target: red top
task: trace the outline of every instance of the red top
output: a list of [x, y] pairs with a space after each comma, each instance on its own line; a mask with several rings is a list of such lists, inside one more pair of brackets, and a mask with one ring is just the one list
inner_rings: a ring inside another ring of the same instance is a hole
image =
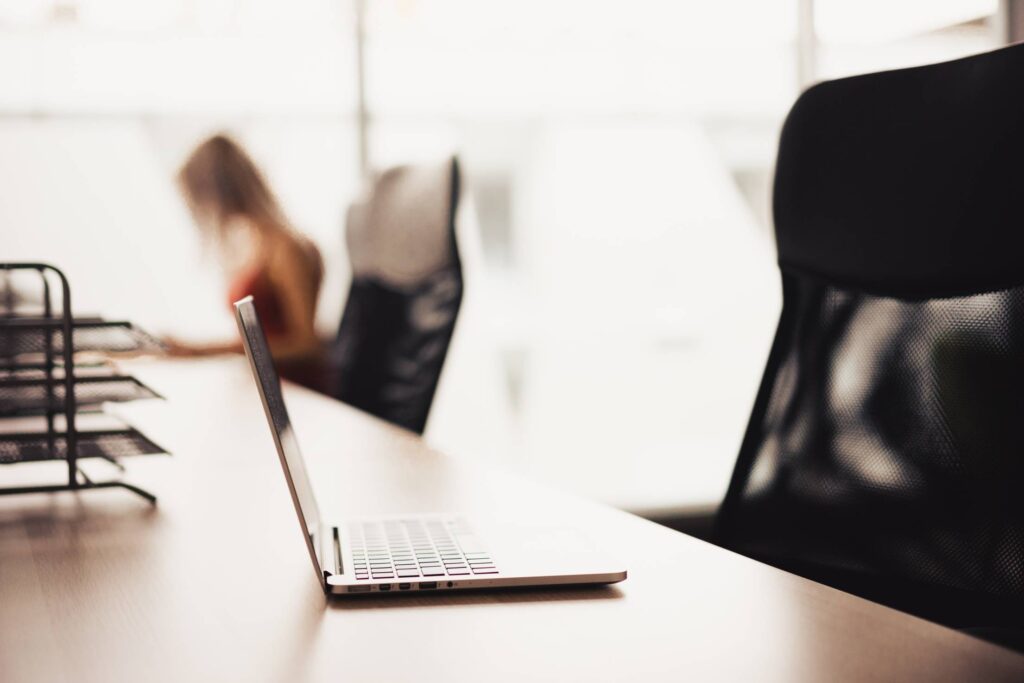
[[[251, 295], [265, 335], [269, 340], [286, 333], [288, 324], [285, 318], [284, 311], [278, 291], [270, 281], [265, 269], [257, 267], [241, 272], [228, 287], [228, 298], [231, 303], [247, 296]], [[322, 359], [318, 354], [309, 357], [284, 360], [275, 360], [275, 366], [282, 377], [322, 393], [329, 393], [332, 384]]]
[[268, 338], [284, 334], [287, 326], [278, 292], [271, 282], [265, 270], [259, 266], [240, 273], [228, 287], [228, 296], [229, 306], [238, 300], [251, 295], [254, 299], [253, 303], [262, 325], [264, 332]]

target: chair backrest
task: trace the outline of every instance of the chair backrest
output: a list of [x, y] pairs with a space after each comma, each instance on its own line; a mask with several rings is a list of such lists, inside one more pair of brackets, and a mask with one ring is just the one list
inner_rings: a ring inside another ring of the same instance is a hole
[[774, 189], [774, 218], [783, 288], [783, 309], [777, 333], [718, 524], [719, 542], [743, 553], [789, 568], [833, 570], [979, 596], [1024, 598], [1024, 195], [1024, 45], [951, 62], [830, 81], [807, 90], [794, 105], [781, 134]]
[[438, 166], [406, 166], [389, 169], [378, 178], [365, 202], [352, 205], [348, 215], [346, 235], [353, 278], [338, 334], [330, 354], [337, 398], [377, 416], [421, 434], [424, 429], [457, 318], [463, 294], [463, 277], [455, 235], [455, 217], [461, 189], [458, 162], [453, 158]]

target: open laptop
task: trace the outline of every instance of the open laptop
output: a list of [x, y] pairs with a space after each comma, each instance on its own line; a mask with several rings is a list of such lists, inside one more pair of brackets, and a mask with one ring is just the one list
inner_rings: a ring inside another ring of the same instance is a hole
[[444, 514], [393, 515], [370, 518], [328, 521], [322, 519], [283, 399], [280, 384], [251, 296], [234, 303], [245, 352], [249, 359], [308, 550], [324, 592], [341, 595], [373, 593], [580, 584], [606, 584], [625, 580], [626, 571], [594, 550], [586, 538], [570, 529], [502, 527], [479, 529], [460, 517]]

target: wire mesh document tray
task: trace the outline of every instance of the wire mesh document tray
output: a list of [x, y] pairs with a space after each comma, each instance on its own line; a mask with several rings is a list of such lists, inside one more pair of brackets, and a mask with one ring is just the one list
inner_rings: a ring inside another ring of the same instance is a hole
[[[160, 342], [128, 321], [107, 321], [94, 318], [72, 319], [73, 333], [72, 352], [96, 351], [103, 352], [159, 352], [162, 348]], [[3, 332], [0, 336], [0, 359], [9, 359], [29, 355], [41, 356], [49, 352], [60, 358], [64, 351], [64, 335], [62, 320], [34, 317], [0, 319]]]
[[134, 378], [119, 373], [112, 364], [94, 359], [75, 365], [81, 352], [153, 352], [163, 348], [158, 341], [127, 321], [110, 321], [97, 317], [76, 317], [72, 314], [70, 284], [62, 272], [51, 265], [39, 263], [0, 263], [0, 465], [59, 460], [67, 463], [67, 481], [61, 484], [21, 487], [0, 487], [0, 495], [123, 487], [155, 503], [154, 495], [119, 479], [95, 482], [77, 465], [80, 458], [102, 458], [125, 470], [119, 459], [129, 456], [156, 454], [166, 452], [134, 428], [118, 423], [83, 429], [90, 417], [96, 417], [105, 404], [160, 397], [157, 393]]
[[[163, 454], [167, 452], [135, 429], [130, 427], [119, 430], [97, 431], [81, 431], [77, 433], [77, 458], [100, 458], [115, 462], [125, 457]], [[0, 434], [0, 464], [4, 465], [23, 462], [35, 462], [51, 460], [65, 460], [68, 454], [67, 435], [63, 433], [51, 434], [36, 432], [20, 433]]]
[[[36, 370], [28, 372], [22, 371], [14, 377], [4, 377], [0, 372], [0, 417], [20, 415], [32, 415], [61, 411], [67, 389], [59, 379], [48, 378], [43, 371]], [[160, 397], [157, 393], [133, 377], [120, 375], [77, 377], [74, 384], [75, 402], [78, 410], [97, 409], [105, 402], [123, 402]]]

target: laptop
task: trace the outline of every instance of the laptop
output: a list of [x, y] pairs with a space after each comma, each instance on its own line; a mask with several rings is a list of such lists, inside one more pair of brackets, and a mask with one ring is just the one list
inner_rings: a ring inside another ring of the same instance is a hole
[[531, 527], [498, 524], [478, 529], [474, 521], [452, 514], [400, 514], [357, 519], [323, 520], [285, 405], [279, 380], [251, 296], [235, 303], [236, 315], [247, 358], [252, 369], [307, 548], [322, 587], [327, 594], [346, 595], [497, 588], [614, 583], [625, 580], [627, 573], [618, 563], [603, 556], [586, 537], [572, 529], [553, 526]]

